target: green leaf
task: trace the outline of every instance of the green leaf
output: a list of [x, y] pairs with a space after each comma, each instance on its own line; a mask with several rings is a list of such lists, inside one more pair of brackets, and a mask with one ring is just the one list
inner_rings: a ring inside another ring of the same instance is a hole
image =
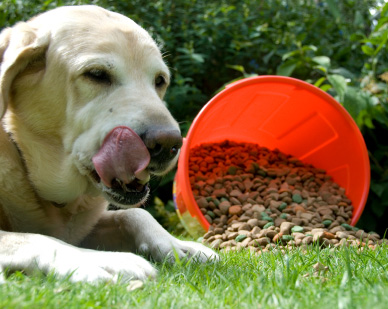
[[380, 18], [377, 25], [375, 26], [374, 31], [377, 31], [386, 24], [388, 20], [388, 16], [386, 16], [381, 18]]
[[340, 99], [340, 101], [343, 101], [344, 97], [347, 87], [347, 83], [344, 77], [340, 75], [334, 74], [330, 75], [327, 75], [328, 80], [333, 87], [336, 91]]
[[363, 44], [361, 48], [364, 53], [369, 56], [373, 56], [375, 52], [375, 49], [370, 46], [365, 44], [364, 46]]
[[387, 190], [388, 190], [388, 185], [386, 182], [385, 184], [381, 183], [371, 183], [371, 190], [379, 197], [381, 197], [382, 196], [384, 191]]
[[381, 49], [386, 46], [386, 45], [388, 38], [388, 28], [386, 28], [381, 32], [379, 33], [380, 39], [380, 43], [378, 47], [376, 48], [375, 53], [376, 54], [378, 54]]
[[340, 68], [331, 69], [330, 72], [330, 73], [334, 74], [341, 75], [346, 78], [353, 79], [355, 78], [355, 74], [354, 74], [348, 70], [342, 67], [338, 67]]
[[273, 50], [271, 51], [262, 58], [264, 63], [267, 64], [272, 56], [275, 54], [275, 50]]
[[203, 63], [205, 61], [203, 55], [199, 54], [193, 53], [191, 56], [193, 60], [199, 63]]
[[311, 50], [312, 51], [317, 51], [318, 49], [316, 46], [312, 45], [306, 45], [302, 47], [302, 50], [305, 51]]
[[354, 17], [354, 24], [360, 26], [358, 27], [362, 27], [366, 24], [365, 23], [363, 16], [360, 12], [360, 11], [357, 10]]
[[258, 76], [258, 74], [248, 74], [246, 73], [242, 76], [238, 77], [230, 81], [229, 81], [216, 90], [215, 93], [216, 94], [220, 92], [226, 88], [227, 86], [232, 84], [238, 81], [246, 78]]
[[324, 84], [326, 85], [323, 85], [319, 88], [322, 90], [326, 92], [332, 88], [332, 86], [328, 84]]
[[369, 128], [370, 129], [374, 129], [375, 127], [373, 124], [372, 119], [369, 117], [368, 117], [364, 119], [364, 122], [365, 126]]
[[383, 102], [382, 101], [381, 105], [384, 109], [387, 113], [388, 111], [388, 104], [387, 104]]
[[245, 70], [243, 66], [239, 65], [226, 65], [227, 68], [231, 68], [232, 69], [240, 72], [244, 74], [245, 72]]
[[291, 76], [291, 75], [295, 69], [297, 65], [297, 62], [292, 60], [291, 61], [287, 61], [283, 63], [279, 66], [278, 67], [276, 73], [277, 75], [286, 76]]
[[383, 16], [388, 15], [388, 3], [386, 3], [383, 7], [382, 11], [381, 12], [381, 16]]
[[282, 57], [283, 62], [285, 60], [286, 60], [291, 57], [296, 55], [300, 53], [300, 51], [299, 50], [295, 50], [284, 54]]
[[381, 18], [379, 20], [377, 25], [376, 26], [374, 31], [376, 31], [380, 29], [381, 27], [385, 25], [387, 20], [388, 14], [388, 3], [386, 3], [381, 11]]
[[314, 86], [319, 87], [320, 87], [322, 83], [326, 80], [326, 77], [321, 77], [321, 78], [317, 80], [314, 84]]
[[326, 56], [317, 56], [312, 58], [313, 62], [314, 62], [327, 69], [329, 69], [330, 65], [330, 58]]
[[387, 125], [388, 123], [388, 116], [387, 114], [382, 112], [378, 112], [376, 111], [375, 115], [374, 113], [374, 118], [383, 125]]
[[357, 126], [358, 125], [361, 129], [364, 125], [365, 126], [370, 129], [374, 129], [375, 128], [373, 124], [372, 120], [369, 113], [368, 113], [366, 109], [362, 110], [361, 110], [356, 119]]
[[336, 21], [339, 21], [341, 18], [341, 14], [338, 8], [338, 5], [336, 0], [326, 0], [326, 1], [328, 8], [329, 12], [332, 14]]
[[344, 95], [343, 101], [343, 105], [353, 118], [356, 119], [361, 110], [366, 108], [367, 106], [367, 100], [365, 96], [357, 89], [353, 87], [347, 87], [347, 88]]
[[316, 65], [318, 66], [314, 66], [313, 68], [321, 71], [326, 74], [327, 72], [327, 68], [324, 67], [320, 65]]

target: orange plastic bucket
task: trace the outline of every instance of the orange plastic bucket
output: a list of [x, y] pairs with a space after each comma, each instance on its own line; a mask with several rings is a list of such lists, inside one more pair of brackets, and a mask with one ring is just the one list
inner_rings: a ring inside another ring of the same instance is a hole
[[191, 149], [203, 143], [220, 142], [227, 139], [238, 142], [255, 143], [270, 149], [278, 148], [282, 152], [295, 156], [304, 162], [326, 170], [338, 184], [346, 189], [346, 194], [353, 203], [354, 209], [351, 224], [355, 225], [363, 211], [367, 199], [370, 182], [370, 168], [368, 155], [364, 140], [356, 124], [348, 113], [333, 97], [312, 85], [297, 79], [278, 76], [261, 76], [242, 80], [230, 85], [207, 103], [194, 120], [184, 141], [179, 160], [174, 185], [174, 199], [177, 211], [183, 224], [191, 234], [199, 235], [208, 230], [209, 224], [202, 214], [194, 199], [189, 181], [188, 164]]

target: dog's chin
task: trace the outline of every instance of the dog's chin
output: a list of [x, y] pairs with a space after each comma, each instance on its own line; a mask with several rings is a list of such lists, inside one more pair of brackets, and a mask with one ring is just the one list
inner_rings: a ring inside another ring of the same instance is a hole
[[99, 177], [95, 171], [92, 171], [89, 177], [108, 202], [120, 208], [127, 208], [138, 207], [144, 204], [149, 196], [150, 192], [149, 183], [140, 183], [137, 179], [133, 180], [130, 184], [124, 185], [114, 181], [113, 182], [111, 188], [104, 185]]
[[138, 207], [142, 205], [146, 202], [149, 195], [150, 191], [148, 184], [144, 185], [142, 190], [138, 191], [139, 190], [130, 191], [124, 190], [120, 188], [116, 188], [112, 189], [102, 185], [102, 191], [103, 195], [107, 200], [110, 203], [120, 208], [127, 208]]

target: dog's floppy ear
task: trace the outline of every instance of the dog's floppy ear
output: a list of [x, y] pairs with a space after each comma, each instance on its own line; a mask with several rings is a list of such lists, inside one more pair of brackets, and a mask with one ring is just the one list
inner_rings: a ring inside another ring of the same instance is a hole
[[22, 22], [11, 28], [5, 28], [0, 34], [0, 120], [3, 116], [9, 103], [11, 87], [14, 80], [17, 75], [22, 72], [32, 63], [36, 62], [37, 60], [41, 61], [44, 57], [49, 44], [49, 33], [39, 34], [37, 30], [33, 28], [27, 23]]

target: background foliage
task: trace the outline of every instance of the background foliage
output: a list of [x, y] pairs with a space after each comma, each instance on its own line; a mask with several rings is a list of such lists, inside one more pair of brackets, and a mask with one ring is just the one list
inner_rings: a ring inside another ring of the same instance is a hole
[[[38, 13], [58, 6], [91, 3], [119, 12], [130, 17], [147, 29], [163, 47], [165, 58], [172, 72], [173, 78], [166, 100], [172, 113], [180, 121], [183, 132], [187, 132], [192, 120], [204, 104], [225, 84], [237, 79], [254, 75], [275, 74], [296, 77], [314, 84], [338, 99], [354, 118], [363, 133], [370, 155], [372, 179], [369, 197], [365, 210], [358, 224], [363, 229], [376, 231], [383, 235], [387, 227], [388, 205], [388, 85], [388, 55], [387, 51], [388, 29], [388, 5], [379, 0], [222, 0], [215, 1], [199, 0], [116, 1], [110, 0], [80, 1], [39, 1], [3, 0], [0, 4], [0, 28], [11, 25], [20, 20], [24, 20]], [[150, 210], [164, 223], [176, 220], [171, 201], [171, 186], [173, 177], [172, 173], [161, 181], [154, 193], [158, 198]]]

